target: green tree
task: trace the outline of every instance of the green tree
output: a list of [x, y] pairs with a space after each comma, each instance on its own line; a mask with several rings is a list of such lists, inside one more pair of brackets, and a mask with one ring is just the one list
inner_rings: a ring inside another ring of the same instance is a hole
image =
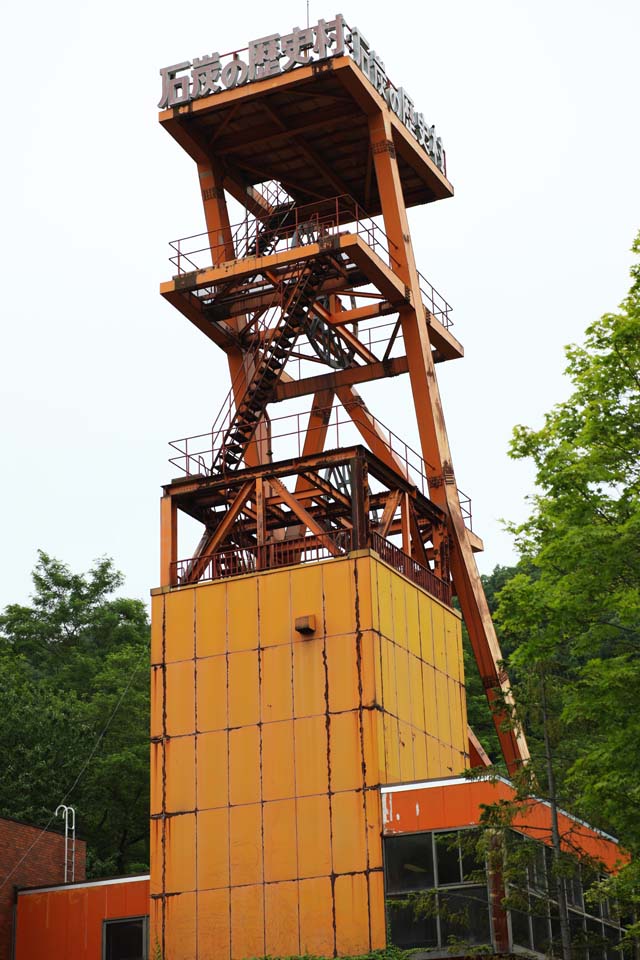
[[87, 574], [73, 574], [66, 565], [41, 552], [33, 575], [34, 591], [31, 605], [10, 604], [0, 616], [0, 813], [44, 825], [63, 798], [77, 808], [78, 833], [88, 840], [90, 872], [95, 876], [135, 871], [148, 865], [148, 832], [149, 626], [145, 606], [139, 601], [111, 596], [123, 581], [110, 559], [100, 559]]

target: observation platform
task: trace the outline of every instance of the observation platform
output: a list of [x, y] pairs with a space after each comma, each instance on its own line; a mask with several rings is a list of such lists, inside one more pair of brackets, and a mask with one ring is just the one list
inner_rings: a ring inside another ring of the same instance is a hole
[[[203, 97], [160, 113], [159, 122], [197, 163], [207, 163], [214, 154], [222, 165], [224, 189], [256, 215], [265, 212], [263, 196], [250, 188], [267, 180], [278, 179], [298, 205], [312, 204], [319, 213], [324, 211], [327, 197], [345, 193], [358, 202], [373, 217], [382, 212], [369, 137], [369, 119], [388, 107], [349, 55], [317, 61], [289, 72]], [[389, 110], [405, 205], [409, 208], [453, 196], [453, 186], [395, 114]]]

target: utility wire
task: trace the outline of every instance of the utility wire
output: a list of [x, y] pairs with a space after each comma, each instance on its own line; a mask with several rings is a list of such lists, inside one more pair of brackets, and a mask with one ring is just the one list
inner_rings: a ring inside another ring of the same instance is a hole
[[[141, 662], [133, 671], [120, 697], [100, 734], [96, 740], [92, 749], [71, 787], [67, 791], [56, 808], [65, 802], [70, 796], [80, 781], [108, 730], [142, 665]], [[55, 817], [55, 812], [33, 841], [24, 854], [0, 883], [0, 892], [15, 873], [18, 868], [25, 860], [49, 828]]]

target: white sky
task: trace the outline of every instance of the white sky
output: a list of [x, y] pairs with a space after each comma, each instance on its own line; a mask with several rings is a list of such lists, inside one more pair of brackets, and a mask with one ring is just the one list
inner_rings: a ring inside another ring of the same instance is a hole
[[[0, 604], [26, 601], [38, 546], [80, 570], [101, 554], [111, 555], [126, 575], [125, 593], [145, 599], [158, 578], [158, 500], [161, 485], [176, 473], [167, 463], [167, 440], [208, 430], [228, 387], [224, 356], [158, 295], [158, 284], [170, 276], [167, 241], [204, 230], [193, 163], [156, 123], [161, 66], [210, 52], [241, 48], [250, 39], [306, 23], [305, 2], [223, 4], [111, 0], [111, 4], [33, 1], [4, 7], [1, 45], [3, 77], [2, 224], [2, 427]], [[458, 483], [473, 498], [474, 526], [488, 548], [478, 561], [483, 573], [514, 559], [510, 538], [500, 528], [500, 518], [522, 519], [533, 476], [529, 466], [509, 461], [506, 451], [514, 423], [539, 424], [545, 411], [566, 395], [563, 345], [580, 339], [587, 323], [617, 306], [628, 288], [629, 248], [640, 223], [638, 88], [640, 5], [636, 0], [502, 0], [382, 4], [353, 0], [340, 11], [381, 53], [392, 81], [405, 87], [443, 138], [456, 197], [409, 214], [420, 269], [454, 306], [455, 333], [465, 346], [466, 358], [438, 366]], [[414, 444], [416, 432], [406, 415], [409, 388], [407, 377], [366, 392], [373, 412]], [[311, 21], [337, 11], [312, 0]]]

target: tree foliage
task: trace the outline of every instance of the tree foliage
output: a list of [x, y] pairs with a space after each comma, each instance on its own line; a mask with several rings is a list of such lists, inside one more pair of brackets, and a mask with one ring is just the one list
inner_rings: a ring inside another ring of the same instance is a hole
[[99, 559], [87, 574], [73, 574], [66, 565], [42, 552], [33, 574], [34, 591], [31, 605], [10, 604], [0, 617], [0, 814], [45, 825], [63, 798], [77, 809], [78, 833], [88, 840], [90, 874], [95, 876], [136, 871], [148, 864], [148, 828], [149, 626], [145, 606], [139, 601], [111, 596], [123, 581], [110, 559]]

